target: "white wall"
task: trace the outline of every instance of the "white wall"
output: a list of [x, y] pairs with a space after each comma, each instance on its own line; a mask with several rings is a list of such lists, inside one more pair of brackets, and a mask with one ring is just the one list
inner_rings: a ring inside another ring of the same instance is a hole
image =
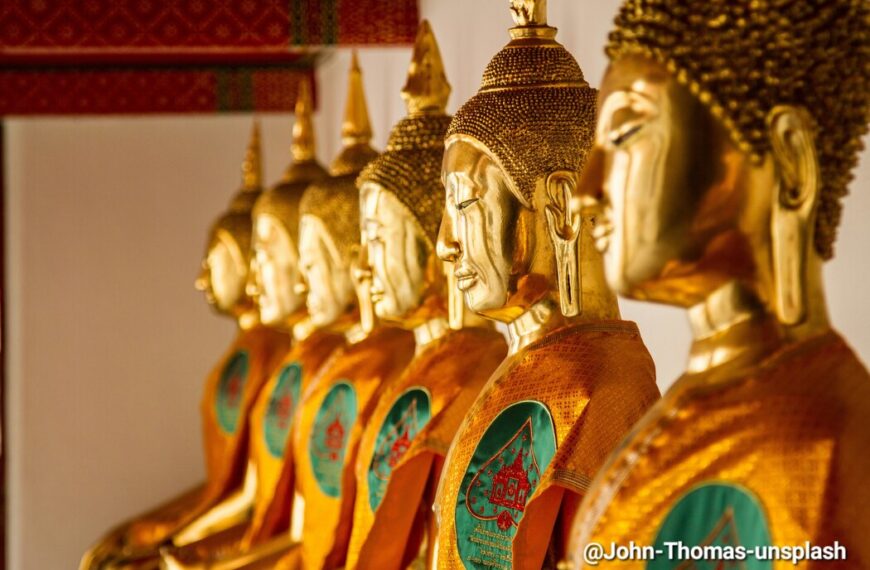
[[[61, 570], [74, 567], [84, 549], [112, 524], [196, 482], [203, 474], [197, 407], [203, 378], [232, 335], [231, 322], [211, 314], [192, 287], [209, 223], [221, 211], [238, 182], [238, 168], [251, 122], [249, 116], [133, 118], [23, 119], [7, 121], [7, 218], [9, 336], [9, 496], [10, 568], [16, 570]], [[510, 20], [505, 1], [422, 0], [422, 12], [433, 24], [453, 87], [452, 110], [474, 93], [487, 60], [506, 42]], [[870, 281], [870, 263], [864, 250], [870, 231], [860, 223], [870, 217], [870, 168], [864, 159], [847, 202], [837, 257], [826, 270], [833, 320], [866, 359], [870, 354], [870, 303], [865, 302], [862, 284]], [[590, 83], [597, 86], [606, 64], [601, 50], [617, 1], [582, 2], [551, 0], [549, 22], [560, 28], [559, 38], [579, 59]], [[390, 126], [404, 113], [400, 94], [411, 49], [363, 49], [361, 58], [377, 145], [382, 149]], [[682, 368], [689, 339], [683, 312], [671, 308], [623, 302], [623, 316], [638, 321], [657, 363], [661, 388], [665, 389]], [[339, 49], [319, 70], [321, 106], [317, 121], [321, 157], [331, 158], [337, 148], [349, 52]], [[291, 117], [272, 114], [262, 120], [267, 180], [277, 180], [286, 163]]]

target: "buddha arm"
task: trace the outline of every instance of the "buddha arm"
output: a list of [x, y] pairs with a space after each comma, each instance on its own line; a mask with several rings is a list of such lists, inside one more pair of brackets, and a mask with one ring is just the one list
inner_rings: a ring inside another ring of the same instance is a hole
[[292, 552], [300, 547], [300, 543], [294, 540], [290, 533], [282, 533], [234, 558], [217, 562], [209, 567], [213, 570], [253, 570], [263, 568], [274, 569], [278, 561], [292, 554]]
[[249, 461], [242, 488], [236, 491], [201, 515], [176, 534], [172, 539], [174, 545], [181, 546], [195, 542], [211, 534], [231, 527], [248, 520], [255, 499], [257, 481], [255, 465]]

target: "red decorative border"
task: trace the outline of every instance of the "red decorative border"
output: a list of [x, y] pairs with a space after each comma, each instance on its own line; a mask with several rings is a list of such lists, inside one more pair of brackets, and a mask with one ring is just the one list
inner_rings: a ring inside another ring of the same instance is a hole
[[107, 63], [124, 64], [132, 60], [176, 64], [225, 57], [262, 62], [264, 57], [273, 61], [301, 47], [340, 44], [407, 44], [413, 42], [419, 17], [416, 0], [33, 0], [3, 0], [0, 4], [0, 63], [81, 64], [95, 59]]
[[258, 67], [145, 67], [132, 68], [86, 68], [10, 69], [0, 70], [0, 115], [93, 114], [204, 113], [228, 111], [292, 111], [295, 104], [300, 78], [308, 76], [313, 81], [313, 71], [310, 67], [280, 66]]
[[410, 44], [415, 36], [419, 14], [416, 0], [1, 0], [0, 5], [0, 115], [66, 114], [175, 113], [248, 110], [267, 111], [292, 111], [300, 76], [311, 76], [319, 46], [337, 44]]

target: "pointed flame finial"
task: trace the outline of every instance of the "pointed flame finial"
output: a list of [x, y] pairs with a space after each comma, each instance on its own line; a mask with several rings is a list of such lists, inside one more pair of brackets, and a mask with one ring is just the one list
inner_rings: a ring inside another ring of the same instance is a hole
[[451, 90], [451, 86], [447, 80], [438, 44], [428, 20], [423, 20], [419, 27], [415, 42], [410, 66], [406, 83], [402, 90], [402, 96], [410, 114], [433, 112], [438, 113], [444, 113]]
[[547, 26], [547, 0], [509, 0], [511, 13], [515, 22], [518, 27], [536, 27]]
[[292, 131], [291, 153], [295, 162], [302, 162], [315, 160], [315, 135], [313, 125], [313, 107], [310, 80], [306, 77], [300, 81], [295, 108], [295, 120]]
[[372, 131], [369, 118], [363, 85], [362, 74], [359, 64], [356, 50], [354, 50], [352, 56], [345, 113], [341, 131], [342, 141], [345, 146], [368, 143], [372, 136]]
[[259, 120], [255, 120], [253, 124], [250, 140], [242, 166], [242, 191], [260, 191], [262, 184], [262, 166], [260, 136], [260, 127]]

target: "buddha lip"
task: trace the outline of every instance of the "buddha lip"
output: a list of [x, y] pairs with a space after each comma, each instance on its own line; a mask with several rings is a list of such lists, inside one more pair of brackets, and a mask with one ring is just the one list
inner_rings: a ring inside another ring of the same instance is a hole
[[456, 285], [459, 290], [464, 291], [470, 288], [474, 283], [477, 279], [476, 273], [472, 272], [455, 272], [456, 281]]

